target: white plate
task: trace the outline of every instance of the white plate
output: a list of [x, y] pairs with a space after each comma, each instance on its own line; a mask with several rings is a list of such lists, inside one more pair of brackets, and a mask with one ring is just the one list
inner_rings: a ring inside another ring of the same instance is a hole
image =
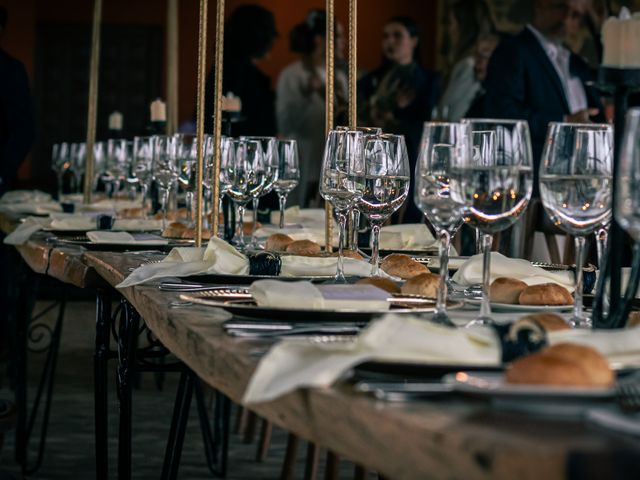
[[584, 416], [588, 409], [604, 404], [611, 403], [615, 395], [615, 389], [611, 387], [603, 388], [563, 387], [538, 385], [506, 384], [503, 373], [489, 372], [459, 372], [444, 376], [443, 381], [453, 385], [455, 391], [476, 396], [480, 396], [490, 399], [495, 407], [507, 410], [548, 416], [568, 418], [579, 418]]
[[[529, 305], [507, 304], [491, 302], [491, 310], [498, 312], [562, 312], [571, 311], [574, 305]], [[465, 302], [470, 305], [479, 306], [481, 305], [482, 301], [481, 299], [466, 299]]]

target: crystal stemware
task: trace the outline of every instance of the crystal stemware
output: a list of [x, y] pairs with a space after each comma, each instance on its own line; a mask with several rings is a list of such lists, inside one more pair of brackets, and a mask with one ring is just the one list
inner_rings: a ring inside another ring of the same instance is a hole
[[479, 317], [468, 326], [493, 324], [489, 295], [491, 247], [494, 233], [507, 229], [517, 221], [525, 210], [531, 197], [533, 172], [530, 136], [527, 121], [511, 120], [473, 119], [461, 121], [469, 126], [472, 133], [472, 154], [465, 158], [460, 159], [460, 164], [453, 169], [450, 182], [451, 193], [457, 201], [465, 204], [468, 208], [466, 215], [469, 224], [482, 232], [483, 263], [482, 278], [482, 303]]
[[153, 137], [138, 137], [134, 137], [133, 146], [132, 171], [138, 181], [141, 191], [141, 205], [143, 212], [146, 212], [146, 202], [148, 194], [153, 177]]
[[161, 206], [163, 222], [163, 229], [166, 228], [167, 212], [169, 196], [172, 189], [178, 176], [177, 151], [177, 142], [175, 137], [163, 135], [153, 136], [154, 147], [153, 156], [153, 175], [161, 194]]
[[575, 236], [576, 264], [576, 280], [573, 315], [570, 322], [573, 327], [591, 327], [591, 321], [583, 312], [582, 298], [583, 294], [582, 276], [584, 260], [586, 236], [590, 234], [609, 221], [612, 209], [613, 141], [613, 131], [611, 126], [606, 124], [583, 124], [551, 123], [548, 128], [547, 137], [540, 167], [540, 189], [543, 206], [555, 224], [568, 233]]
[[284, 224], [285, 210], [288, 194], [298, 185], [300, 177], [298, 150], [296, 140], [286, 139], [278, 140], [277, 146], [278, 162], [277, 177], [273, 184], [273, 188], [279, 198], [279, 207], [280, 211], [279, 228], [284, 228]]
[[427, 219], [432, 224], [439, 236], [439, 253], [440, 285], [437, 293], [436, 312], [432, 320], [446, 325], [453, 326], [446, 309], [448, 282], [448, 264], [451, 237], [463, 222], [466, 205], [451, 194], [450, 181], [453, 170], [471, 156], [470, 128], [468, 124], [440, 122], [427, 122], [424, 126], [420, 153], [416, 167], [416, 177], [415, 202]]

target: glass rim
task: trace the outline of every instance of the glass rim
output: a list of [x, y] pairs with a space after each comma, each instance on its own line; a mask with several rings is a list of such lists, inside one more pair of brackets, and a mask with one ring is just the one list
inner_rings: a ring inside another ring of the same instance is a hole
[[461, 118], [459, 123], [465, 124], [478, 123], [501, 124], [512, 124], [514, 125], [520, 123], [525, 123], [528, 127], [528, 121], [524, 119], [509, 119], [487, 118]]
[[548, 126], [575, 127], [575, 128], [593, 130], [613, 130], [613, 126], [607, 123], [584, 123], [562, 122], [549, 122]]

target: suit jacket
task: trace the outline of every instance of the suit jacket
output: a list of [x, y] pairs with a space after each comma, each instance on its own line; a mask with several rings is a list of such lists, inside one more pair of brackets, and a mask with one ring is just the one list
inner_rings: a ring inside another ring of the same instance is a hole
[[[525, 28], [522, 32], [511, 38], [504, 38], [491, 57], [485, 82], [486, 94], [484, 106], [486, 117], [493, 118], [527, 119], [530, 128], [536, 180], [534, 189], [537, 188], [537, 169], [544, 144], [548, 123], [554, 121], [563, 121], [564, 116], [571, 114], [560, 77], [538, 40], [529, 29]], [[580, 78], [585, 88], [588, 106], [600, 109], [600, 121], [604, 120], [600, 98], [594, 89], [585, 83], [595, 80], [595, 74], [583, 59], [572, 53], [570, 57], [570, 71], [572, 75]]]
[[35, 130], [28, 76], [22, 63], [0, 49], [0, 192], [0, 196], [8, 189], [15, 178], [20, 165], [26, 157], [34, 140]]

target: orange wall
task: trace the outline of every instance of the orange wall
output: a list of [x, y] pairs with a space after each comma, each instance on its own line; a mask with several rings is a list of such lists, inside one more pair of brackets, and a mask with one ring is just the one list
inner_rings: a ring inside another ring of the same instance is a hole
[[[367, 70], [375, 68], [380, 61], [380, 43], [382, 27], [388, 18], [398, 15], [409, 15], [418, 21], [423, 36], [422, 55], [424, 65], [434, 68], [436, 61], [435, 44], [436, 40], [437, 0], [360, 0], [358, 20], [358, 63], [360, 68]], [[23, 62], [33, 81], [35, 57], [35, 28], [39, 23], [91, 24], [93, 4], [92, 0], [2, 0], [9, 13], [9, 23], [3, 42], [3, 48]], [[260, 66], [272, 79], [274, 84], [281, 69], [298, 58], [288, 51], [288, 34], [293, 26], [304, 19], [308, 11], [313, 8], [324, 8], [325, 0], [227, 0], [227, 14], [239, 5], [249, 3], [260, 4], [274, 12], [279, 36], [268, 59], [263, 60]], [[198, 0], [179, 0], [179, 120], [183, 121], [190, 118], [195, 108], [198, 34]], [[103, 2], [103, 22], [109, 24], [127, 23], [165, 26], [166, 22], [166, 2], [158, 0], [109, 0]], [[212, 58], [215, 27], [215, 1], [209, 1], [208, 59]], [[347, 0], [336, 0], [336, 16], [344, 27], [347, 23]], [[29, 177], [28, 165], [21, 173], [21, 178]]]

